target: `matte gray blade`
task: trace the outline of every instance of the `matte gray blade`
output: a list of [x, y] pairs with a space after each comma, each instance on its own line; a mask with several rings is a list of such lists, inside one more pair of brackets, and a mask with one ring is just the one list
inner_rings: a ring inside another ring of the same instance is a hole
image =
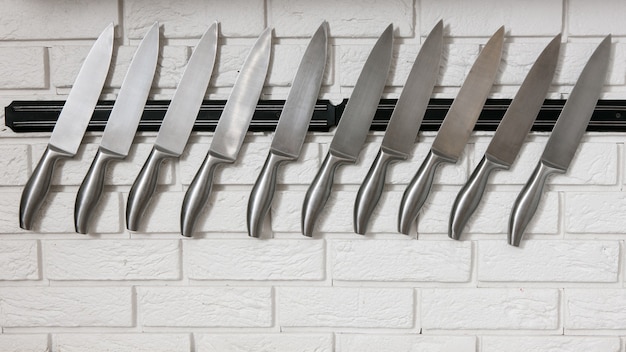
[[231, 161], [235, 160], [241, 146], [257, 104], [266, 76], [269, 64], [271, 48], [272, 28], [267, 28], [259, 37], [250, 52], [239, 74], [219, 120], [209, 151], [218, 155], [222, 159]]
[[412, 149], [420, 126], [439, 73], [439, 68], [443, 43], [443, 21], [439, 21], [428, 36], [421, 48], [394, 109], [385, 133], [382, 143], [382, 148], [401, 154], [407, 157]]
[[609, 35], [598, 46], [588, 61], [572, 91], [555, 125], [542, 155], [541, 160], [558, 169], [567, 170], [590, 119], [601, 93], [602, 88], [606, 79], [611, 47], [611, 36]]
[[165, 151], [172, 155], [180, 156], [185, 148], [208, 86], [215, 60], [218, 36], [217, 23], [213, 23], [204, 34], [198, 43], [186, 67], [177, 89], [174, 95], [163, 120], [155, 142], [155, 147]]
[[502, 119], [488, 148], [486, 154], [505, 166], [511, 166], [517, 155], [540, 110], [552, 81], [558, 60], [561, 36], [559, 33], [543, 50], [530, 70]]
[[157, 62], [159, 47], [159, 26], [158, 22], [153, 25], [140, 44], [131, 62], [108, 120], [102, 137], [101, 146], [111, 152], [121, 156], [126, 156], [130, 148], [151, 87]]
[[280, 117], [271, 146], [271, 151], [296, 159], [299, 155], [304, 141], [318, 96], [324, 72], [327, 54], [327, 38], [326, 21], [317, 30], [313, 36], [302, 58]]
[[347, 159], [356, 160], [364, 142], [368, 132], [383, 91], [389, 70], [392, 55], [393, 33], [392, 25], [389, 25], [382, 34], [373, 48], [363, 68], [343, 113], [330, 146], [330, 150]]
[[490, 39], [480, 53], [465, 80], [459, 92], [445, 118], [433, 143], [431, 150], [451, 161], [456, 161], [462, 152], [478, 118], [494, 81], [501, 58], [504, 35], [504, 27], [501, 27]]
[[108, 73], [112, 54], [114, 34], [114, 25], [111, 23], [100, 35], [87, 56], [80, 70], [58, 119], [49, 141], [49, 145], [67, 154], [75, 155], [79, 147], [98, 100]]

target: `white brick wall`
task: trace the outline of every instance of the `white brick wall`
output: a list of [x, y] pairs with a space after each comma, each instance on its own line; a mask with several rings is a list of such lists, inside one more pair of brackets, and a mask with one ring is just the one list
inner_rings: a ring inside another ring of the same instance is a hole
[[[303, 197], [329, 146], [333, 133], [309, 133], [299, 160], [282, 168], [267, 227], [268, 239], [256, 240], [247, 237], [245, 220], [248, 197], [271, 144], [272, 133], [250, 133], [246, 138], [238, 161], [217, 171], [213, 193], [198, 222], [199, 235], [191, 240], [179, 236], [180, 203], [212, 140], [212, 133], [194, 133], [182, 158], [163, 165], [158, 188], [139, 233], [124, 231], [124, 211], [129, 189], [153, 145], [156, 133], [140, 133], [126, 160], [110, 165], [103, 198], [88, 236], [74, 234], [73, 212], [76, 193], [96, 151], [101, 133], [88, 133], [76, 157], [60, 162], [51, 190], [31, 232], [20, 230], [17, 218], [21, 191], [48, 142], [49, 133], [18, 134], [0, 127], [0, 352], [144, 351], [209, 352], [225, 351], [320, 352], [418, 351], [423, 352], [626, 352], [626, 157], [623, 133], [587, 133], [568, 173], [551, 178], [541, 205], [520, 249], [505, 244], [510, 207], [541, 155], [549, 134], [531, 133], [514, 167], [493, 175], [482, 203], [470, 221], [463, 242], [450, 241], [446, 235], [450, 208], [455, 196], [485, 151], [493, 133], [475, 133], [457, 164], [440, 168], [432, 194], [419, 217], [416, 234], [405, 236], [396, 233], [397, 212], [402, 193], [427, 153], [436, 133], [420, 133], [408, 161], [391, 166], [384, 193], [364, 237], [353, 234], [352, 211], [356, 193], [382, 141], [382, 132], [370, 133], [357, 164], [345, 166], [337, 173], [335, 187], [312, 240], [300, 235], [300, 215]], [[544, 45], [556, 34], [563, 31], [561, 55], [549, 98], [567, 98], [590, 53], [605, 34], [614, 34], [610, 74], [602, 96], [607, 99], [626, 99], [626, 26], [623, 21], [624, 1], [548, 0], [416, 0], [328, 1], [254, 0], [173, 2], [168, 0], [70, 1], [34, 1], [0, 0], [0, 100], [5, 106], [14, 100], [64, 100], [94, 39], [109, 22], [117, 24], [114, 58], [102, 98], [114, 100], [139, 40], [156, 19], [161, 23], [161, 50], [150, 98], [170, 100], [197, 39], [214, 20], [221, 23], [218, 59], [206, 98], [226, 99], [255, 37], [267, 26], [274, 26], [273, 56], [262, 98], [284, 100], [309, 37], [323, 19], [330, 27], [329, 57], [320, 97], [337, 101], [348, 97], [374, 40], [389, 23], [394, 23], [394, 58], [384, 97], [397, 98], [423, 40], [439, 19], [445, 20], [445, 44], [435, 97], [453, 98], [487, 38], [502, 24], [506, 29], [505, 53], [491, 97], [511, 98]]]

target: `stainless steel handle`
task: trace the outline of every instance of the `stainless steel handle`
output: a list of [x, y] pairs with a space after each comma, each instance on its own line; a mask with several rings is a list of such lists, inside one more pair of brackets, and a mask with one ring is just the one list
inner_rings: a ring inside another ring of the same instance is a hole
[[540, 201], [545, 183], [548, 177], [556, 173], [563, 173], [566, 171], [555, 168], [548, 165], [540, 160], [533, 173], [517, 198], [513, 206], [509, 223], [508, 236], [508, 244], [515, 246], [519, 246], [525, 230], [536, 211]]
[[205, 205], [209, 197], [212, 187], [214, 173], [217, 166], [223, 163], [229, 163], [233, 162], [208, 153], [188, 189], [184, 198], [181, 211], [181, 234], [186, 237], [192, 237], [198, 215]]
[[449, 237], [456, 240], [460, 239], [461, 233], [471, 216], [478, 206], [485, 190], [491, 172], [497, 169], [508, 169], [508, 166], [501, 164], [484, 156], [458, 194], [453, 204], [450, 217], [448, 232]]
[[365, 234], [368, 222], [378, 202], [383, 191], [386, 175], [386, 171], [388, 167], [392, 162], [405, 159], [407, 158], [380, 149], [362, 184], [359, 189], [355, 202], [353, 219], [354, 223], [354, 229], [357, 234]]
[[279, 167], [283, 162], [293, 160], [293, 158], [276, 154], [270, 151], [263, 167], [254, 185], [248, 202], [247, 215], [247, 228], [249, 236], [257, 238], [261, 235], [263, 224], [271, 205], [275, 191], [277, 172]]
[[424, 161], [404, 192], [400, 207], [398, 226], [398, 231], [404, 234], [408, 235], [410, 231], [411, 226], [415, 221], [420, 210], [427, 199], [431, 189], [437, 167], [444, 162], [455, 162], [455, 161], [438, 155], [430, 151]]
[[167, 158], [177, 157], [178, 156], [161, 150], [154, 147], [151, 152], [146, 162], [142, 168], [137, 178], [133, 184], [129, 193], [126, 211], [126, 225], [128, 230], [136, 232], [139, 228], [140, 221], [149, 203], [152, 196], [156, 189], [160, 167], [163, 161]]
[[100, 147], [97, 152], [91, 165], [78, 191], [75, 204], [74, 219], [75, 229], [77, 233], [86, 234], [88, 230], [89, 220], [100, 199], [103, 190], [106, 168], [109, 162], [114, 159], [122, 159], [124, 156], [112, 152]]
[[48, 146], [45, 151], [34, 171], [24, 188], [21, 196], [19, 220], [21, 229], [31, 230], [32, 228], [34, 217], [43, 203], [48, 192], [55, 165], [60, 158], [68, 158], [74, 156]]

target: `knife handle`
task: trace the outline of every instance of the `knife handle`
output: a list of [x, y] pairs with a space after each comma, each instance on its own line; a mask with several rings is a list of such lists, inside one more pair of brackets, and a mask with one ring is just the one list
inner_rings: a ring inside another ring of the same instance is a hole
[[302, 234], [308, 237], [312, 237], [313, 230], [317, 219], [325, 205], [331, 192], [335, 173], [338, 166], [345, 163], [354, 162], [352, 159], [336, 155], [329, 151], [324, 160], [323, 163], [311, 184], [306, 194], [302, 210]]
[[156, 189], [160, 167], [163, 161], [167, 158], [177, 157], [177, 155], [163, 151], [155, 147], [153, 147], [151, 152], [130, 190], [127, 203], [126, 214], [126, 225], [128, 230], [133, 231], [138, 231], [140, 221], [149, 203], [152, 196]]
[[114, 159], [124, 159], [123, 155], [117, 154], [100, 147], [97, 152], [91, 165], [78, 191], [75, 204], [74, 219], [75, 229], [77, 233], [86, 234], [88, 230], [89, 220], [100, 199], [103, 189], [107, 166], [110, 161]]
[[537, 209], [542, 195], [545, 183], [548, 177], [556, 173], [563, 173], [566, 171], [551, 166], [540, 160], [536, 168], [514, 203], [510, 217], [508, 233], [508, 243], [513, 246], [519, 246], [525, 230], [531, 220]]
[[448, 236], [453, 239], [459, 240], [462, 232], [470, 217], [474, 213], [480, 202], [484, 193], [491, 172], [497, 169], [508, 169], [508, 166], [491, 159], [484, 155], [482, 159], [458, 194], [453, 204], [451, 212], [448, 230]]
[[73, 155], [63, 152], [52, 147], [48, 146], [24, 188], [21, 196], [19, 220], [21, 229], [31, 230], [32, 228], [34, 217], [43, 203], [49, 190], [51, 180], [54, 170], [56, 162], [61, 158], [71, 158]]
[[185, 195], [182, 206], [181, 213], [181, 234], [186, 237], [192, 237], [197, 217], [205, 205], [209, 197], [212, 187], [214, 173], [217, 166], [223, 163], [231, 163], [232, 161], [214, 155], [209, 152], [205, 158], [200, 168], [196, 174]]
[[385, 182], [387, 168], [393, 162], [406, 159], [406, 156], [386, 151], [381, 148], [378, 153], [363, 182], [360, 187], [356, 197], [353, 217], [355, 233], [363, 235], [366, 231], [368, 222], [382, 194]]
[[398, 226], [398, 231], [404, 234], [408, 235], [410, 231], [411, 226], [415, 221], [419, 212], [429, 195], [436, 171], [439, 165], [444, 162], [454, 163], [456, 161], [436, 154], [431, 150], [404, 192], [400, 207]]
[[259, 238], [262, 231], [263, 223], [271, 205], [275, 191], [277, 172], [280, 165], [284, 162], [294, 160], [294, 158], [274, 153], [270, 151], [258, 178], [251, 192], [248, 204], [247, 213], [247, 229], [250, 237]]

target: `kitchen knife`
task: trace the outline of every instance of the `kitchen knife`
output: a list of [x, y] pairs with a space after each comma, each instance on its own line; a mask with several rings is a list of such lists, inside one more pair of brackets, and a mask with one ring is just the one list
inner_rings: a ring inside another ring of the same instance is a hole
[[518, 196], [513, 206], [509, 223], [508, 244], [515, 246], [519, 246], [525, 230], [533, 216], [539, 204], [545, 182], [550, 175], [557, 173], [565, 173], [572, 160], [599, 98], [606, 78], [611, 48], [611, 37], [609, 34], [599, 45], [589, 59], [564, 106], [549, 138], [539, 162], [534, 171]]
[[163, 120], [153, 148], [147, 160], [130, 190], [126, 210], [126, 224], [128, 229], [132, 231], [138, 230], [140, 221], [153, 193], [156, 189], [158, 176], [161, 163], [167, 158], [178, 158], [182, 153], [187, 143], [204, 97], [213, 68], [216, 54], [218, 34], [217, 23], [213, 23], [207, 30], [198, 43], [186, 67], [177, 89], [171, 101]]
[[236, 159], [259, 99], [268, 70], [271, 50], [272, 28], [267, 28], [259, 37], [247, 57], [233, 87], [232, 91], [217, 125], [210, 148], [203, 162], [188, 189], [183, 200], [181, 215], [181, 235], [188, 237], [192, 236], [198, 215], [207, 202], [211, 191], [214, 172], [218, 165], [225, 163], [233, 163]]
[[263, 223], [271, 205], [274, 193], [278, 169], [284, 162], [296, 160], [299, 156], [317, 100], [324, 72], [327, 54], [327, 34], [326, 21], [317, 30], [313, 36], [302, 58], [294, 79], [278, 123], [268, 156], [250, 195], [247, 211], [247, 224], [249, 237], [259, 237], [262, 231]]
[[302, 233], [311, 238], [315, 223], [331, 192], [334, 175], [338, 166], [347, 163], [355, 163], [367, 135], [383, 91], [391, 62], [393, 38], [393, 26], [389, 25], [377, 41], [364, 65], [350, 98], [347, 103], [326, 156], [320, 169], [316, 175], [306, 194], [302, 210]]
[[79, 72], [57, 121], [45, 151], [34, 171], [24, 188], [21, 196], [19, 221], [21, 228], [28, 230], [32, 228], [34, 216], [41, 206], [48, 192], [55, 165], [60, 158], [71, 158], [76, 154], [96, 105], [108, 73], [112, 54], [114, 34], [114, 25], [110, 24], [100, 35], [88, 54]]
[[504, 35], [504, 27], [501, 27], [490, 39], [480, 53], [445, 118], [425, 160], [403, 194], [399, 215], [399, 232], [409, 235], [411, 224], [416, 220], [419, 211], [428, 197], [437, 168], [442, 162], [456, 163], [467, 142], [493, 84], [501, 58]]
[[416, 59], [390, 119], [379, 151], [357, 194], [354, 210], [354, 225], [356, 234], [362, 234], [366, 232], [369, 219], [380, 198], [384, 186], [387, 167], [394, 162], [407, 159], [412, 148], [437, 79], [443, 44], [443, 21], [439, 21], [424, 42]]
[[110, 115], [103, 134], [100, 146], [88, 171], [79, 189], [75, 205], [74, 220], [76, 232], [83, 234], [87, 233], [89, 220], [98, 203], [102, 192], [107, 165], [112, 160], [125, 158], [130, 148], [151, 87], [157, 62], [159, 47], [159, 26], [156, 22], [148, 32], [140, 44], [129, 67]]
[[534, 63], [502, 119], [482, 159], [469, 178], [457, 196], [452, 208], [449, 225], [449, 237], [453, 239], [459, 239], [463, 229], [480, 202], [491, 172], [498, 169], [509, 169], [516, 158], [519, 151], [539, 112], [553, 78], [559, 55], [561, 35], [559, 34], [548, 44]]

